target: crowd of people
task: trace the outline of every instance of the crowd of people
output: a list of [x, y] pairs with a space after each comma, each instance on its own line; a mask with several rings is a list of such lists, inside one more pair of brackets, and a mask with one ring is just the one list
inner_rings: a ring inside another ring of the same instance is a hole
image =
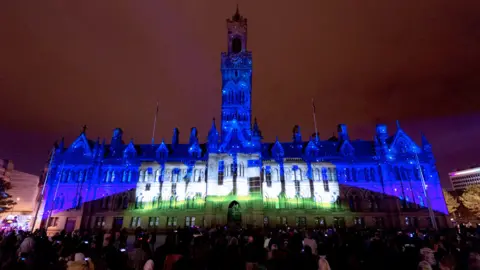
[[128, 232], [124, 230], [116, 232], [88, 231], [68, 233], [62, 232], [48, 238], [44, 229], [31, 233], [21, 231], [7, 230], [0, 232], [0, 270], [15, 269], [45, 269], [90, 270], [96, 269], [127, 270], [149, 270], [208, 269], [214, 270], [229, 269], [308, 270], [353, 269], [443, 269], [480, 269], [480, 233], [473, 229], [462, 229], [437, 232], [419, 232], [368, 230], [337, 230], [333, 229], [299, 230], [291, 228], [271, 229], [247, 229], [228, 227], [204, 228], [184, 228], [169, 232], [161, 243], [156, 243], [157, 235], [155, 231], [147, 232], [138, 227], [135, 231], [135, 240], [128, 244]]

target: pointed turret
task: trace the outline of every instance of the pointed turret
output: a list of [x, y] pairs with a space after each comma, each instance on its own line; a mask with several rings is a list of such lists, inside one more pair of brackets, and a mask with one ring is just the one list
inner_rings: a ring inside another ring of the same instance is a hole
[[198, 133], [196, 127], [192, 127], [191, 130], [189, 141], [190, 146], [191, 145], [197, 143], [198, 143]]
[[261, 139], [259, 140], [263, 139], [261, 130], [260, 129], [258, 125], [257, 120], [258, 119], [254, 118], [254, 122], [252, 136]]
[[292, 135], [292, 139], [295, 144], [300, 144], [302, 143], [302, 139], [301, 130], [299, 125], [295, 125], [293, 128]]
[[135, 157], [137, 153], [134, 143], [133, 138], [132, 138], [127, 146], [124, 151], [124, 158], [129, 159], [131, 159]]
[[284, 154], [284, 150], [283, 147], [279, 141], [277, 135], [276, 140], [272, 148], [272, 155], [275, 159], [279, 159], [283, 158]]
[[309, 144], [308, 142], [307, 146], [305, 150], [305, 153], [307, 157], [314, 158], [318, 155], [319, 149], [316, 144], [315, 139], [312, 137], [310, 137]]
[[239, 6], [237, 3], [236, 7], [236, 11], [234, 15], [232, 17], [232, 21], [238, 22], [242, 20], [243, 18], [240, 14], [239, 10]]
[[338, 130], [337, 128], [338, 134], [338, 139], [341, 141], [348, 141], [349, 139], [348, 131], [347, 130], [347, 126], [345, 124], [341, 124], [339, 125], [338, 126]]
[[56, 149], [56, 151], [60, 153], [64, 151], [65, 147], [64, 137], [62, 137]]
[[218, 132], [216, 127], [215, 118], [213, 118], [212, 123], [212, 125], [208, 135], [208, 148], [211, 153], [215, 152], [218, 150], [219, 136], [219, 132]]

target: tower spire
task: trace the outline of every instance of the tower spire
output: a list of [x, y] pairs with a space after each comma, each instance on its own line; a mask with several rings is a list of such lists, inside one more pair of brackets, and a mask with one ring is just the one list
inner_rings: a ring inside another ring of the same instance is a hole
[[234, 15], [232, 17], [232, 21], [238, 22], [239, 21], [243, 18], [242, 17], [240, 14], [239, 9], [239, 5], [237, 1], [236, 7], [236, 11]]

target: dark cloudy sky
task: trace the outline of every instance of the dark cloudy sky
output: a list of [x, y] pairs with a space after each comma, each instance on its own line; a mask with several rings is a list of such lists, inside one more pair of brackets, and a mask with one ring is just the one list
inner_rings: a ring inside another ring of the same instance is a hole
[[[249, 21], [248, 47], [254, 54], [253, 110], [267, 140], [273, 140], [276, 135], [282, 140], [290, 140], [292, 126], [300, 123], [305, 137], [313, 132], [310, 99], [315, 97], [319, 130], [324, 138], [334, 132], [338, 123], [348, 124], [352, 138], [372, 139], [377, 121], [388, 123], [393, 134], [395, 119], [400, 119], [404, 129], [416, 140], [422, 130], [433, 145], [442, 178], [446, 182], [448, 170], [479, 163], [480, 77], [480, 4], [475, 1], [400, 1], [240, 0], [240, 11]], [[26, 1], [3, 1], [0, 7], [0, 87], [1, 94], [0, 157], [14, 159], [18, 169], [36, 173], [41, 169], [53, 141], [62, 136], [70, 143], [79, 133], [82, 125], [87, 124], [89, 137], [110, 137], [113, 127], [123, 127], [126, 139], [134, 137], [136, 142], [147, 143], [150, 139], [156, 98], [160, 101], [157, 141], [164, 137], [169, 140], [174, 127], [180, 127], [181, 140], [187, 141], [189, 127], [196, 126], [204, 139], [212, 117], [220, 117], [220, 52], [226, 49], [226, 20], [235, 10], [235, 0], [67, 1]]]

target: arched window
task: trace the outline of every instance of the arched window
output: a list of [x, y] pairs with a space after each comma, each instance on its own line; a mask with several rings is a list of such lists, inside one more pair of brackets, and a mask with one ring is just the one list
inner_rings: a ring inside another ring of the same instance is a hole
[[395, 167], [394, 170], [396, 180], [401, 181], [401, 177], [399, 168], [397, 167]]
[[370, 180], [374, 182], [375, 181], [376, 181], [375, 169], [374, 168], [370, 168]]
[[129, 201], [129, 199], [127, 195], [124, 195], [122, 199], [122, 205], [123, 209], [128, 209]]
[[368, 168], [364, 168], [365, 181], [369, 182], [370, 180], [369, 170]]
[[158, 200], [156, 196], [153, 196], [152, 201], [152, 208], [155, 208], [157, 205]]
[[265, 182], [266, 180], [267, 187], [271, 187], [272, 185], [272, 181], [271, 168], [270, 166], [266, 166], [265, 171]]
[[232, 40], [232, 51], [233, 53], [237, 53], [241, 52], [242, 48], [242, 43], [241, 39], [237, 37]]
[[135, 208], [138, 209], [143, 209], [143, 197], [144, 196], [141, 195], [137, 196], [135, 203]]

